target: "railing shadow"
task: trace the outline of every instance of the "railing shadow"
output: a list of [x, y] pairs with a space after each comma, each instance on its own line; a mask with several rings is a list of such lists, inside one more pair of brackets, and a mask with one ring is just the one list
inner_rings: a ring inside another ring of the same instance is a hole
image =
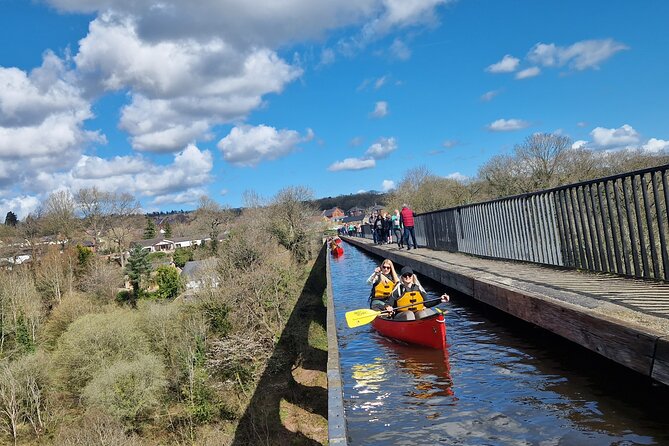
[[286, 325], [248, 406], [238, 425], [232, 445], [318, 445], [322, 444], [299, 432], [292, 432], [284, 426], [281, 419], [280, 407], [281, 399], [298, 406], [308, 412], [320, 415], [327, 420], [327, 389], [302, 385], [294, 379], [292, 372], [296, 366], [326, 373], [327, 361], [327, 352], [311, 347], [308, 341], [310, 322], [318, 323], [325, 331], [327, 310], [322, 297], [327, 286], [326, 269], [326, 250], [324, 245], [317, 258], [290, 317]]

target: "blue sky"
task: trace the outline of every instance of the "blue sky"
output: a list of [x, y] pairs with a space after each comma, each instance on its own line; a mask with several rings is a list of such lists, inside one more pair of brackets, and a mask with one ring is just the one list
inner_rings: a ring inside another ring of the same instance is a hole
[[559, 132], [590, 151], [636, 148], [654, 152], [669, 151], [669, 1], [399, 0], [284, 0], [201, 0], [196, 7], [188, 0], [48, 0], [40, 1], [0, 0], [0, 219], [10, 210], [25, 218], [51, 191], [92, 187], [135, 194], [146, 211], [195, 208], [202, 194], [228, 206], [241, 206], [247, 189], [269, 198], [285, 186], [309, 186], [317, 198], [393, 188], [411, 167], [426, 166], [437, 175], [464, 179], [476, 176], [479, 167], [495, 155], [509, 152], [534, 132]]

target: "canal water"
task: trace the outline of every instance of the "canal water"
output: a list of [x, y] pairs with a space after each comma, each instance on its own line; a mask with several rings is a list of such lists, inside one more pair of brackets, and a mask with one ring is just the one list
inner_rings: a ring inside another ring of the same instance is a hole
[[[350, 445], [535, 445], [540, 446], [669, 445], [669, 394], [663, 386], [655, 385], [633, 373], [544, 331], [469, 302], [466, 297], [452, 294], [451, 303], [440, 305], [447, 310], [447, 353], [399, 344], [377, 334], [369, 325], [348, 329], [344, 316], [347, 311], [366, 307], [370, 288], [366, 280], [380, 260], [346, 243], [343, 257], [331, 261], [331, 276], [337, 322], [347, 430]], [[421, 281], [431, 297], [437, 297], [447, 289], [437, 283], [425, 279]]]

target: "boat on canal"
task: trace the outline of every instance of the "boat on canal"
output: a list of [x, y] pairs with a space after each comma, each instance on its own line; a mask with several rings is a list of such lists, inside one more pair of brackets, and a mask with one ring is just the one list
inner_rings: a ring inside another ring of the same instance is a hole
[[436, 314], [420, 319], [408, 321], [395, 320], [384, 317], [376, 317], [372, 322], [372, 327], [383, 336], [411, 344], [437, 349], [446, 349], [446, 328], [444, 314], [437, 312]]
[[330, 249], [330, 251], [333, 257], [339, 257], [343, 255], [344, 251], [343, 247], [340, 245], [333, 243], [334, 247], [333, 245]]

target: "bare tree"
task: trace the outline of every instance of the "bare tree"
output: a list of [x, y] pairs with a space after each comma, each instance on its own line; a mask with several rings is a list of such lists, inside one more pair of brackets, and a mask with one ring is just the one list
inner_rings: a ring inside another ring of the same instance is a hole
[[46, 231], [50, 234], [56, 235], [63, 245], [68, 242], [75, 233], [79, 222], [75, 214], [76, 208], [76, 203], [73, 196], [66, 190], [61, 190], [50, 194], [42, 204], [42, 212]]
[[207, 234], [211, 239], [211, 247], [213, 252], [216, 252], [221, 233], [226, 225], [231, 219], [230, 213], [222, 206], [208, 197], [203, 195], [200, 198], [198, 207], [195, 213], [196, 226]]
[[311, 203], [313, 199], [313, 193], [309, 188], [300, 186], [281, 189], [273, 199], [268, 209], [270, 221], [269, 231], [276, 236], [280, 244], [289, 250], [298, 262], [306, 261], [310, 255], [309, 247], [312, 217], [318, 213]]

